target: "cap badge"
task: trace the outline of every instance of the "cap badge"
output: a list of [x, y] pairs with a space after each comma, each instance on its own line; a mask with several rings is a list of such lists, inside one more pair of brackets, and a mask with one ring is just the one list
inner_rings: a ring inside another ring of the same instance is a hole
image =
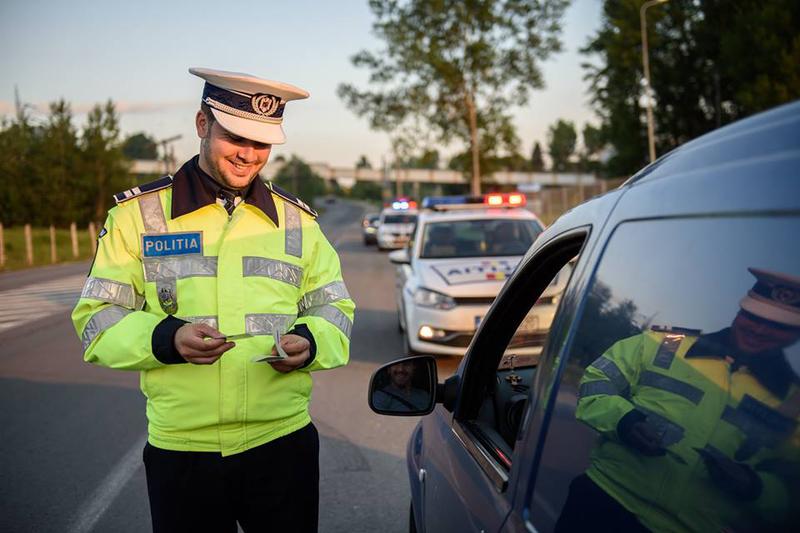
[[789, 305], [797, 305], [800, 301], [800, 292], [786, 287], [779, 287], [781, 286], [773, 288], [771, 296], [774, 300], [781, 303]]
[[254, 111], [259, 114], [265, 116], [272, 116], [279, 108], [281, 101], [278, 97], [271, 95], [262, 93], [253, 95], [251, 99], [251, 105]]

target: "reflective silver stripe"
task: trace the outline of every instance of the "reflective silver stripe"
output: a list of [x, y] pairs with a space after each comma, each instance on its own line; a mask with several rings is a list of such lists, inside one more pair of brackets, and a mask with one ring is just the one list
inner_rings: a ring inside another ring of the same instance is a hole
[[702, 399], [704, 395], [704, 391], [692, 385], [669, 376], [650, 371], [644, 371], [639, 380], [639, 385], [646, 386], [670, 392], [683, 397], [697, 405]]
[[218, 316], [189, 316], [187, 317], [178, 317], [184, 320], [193, 323], [200, 323], [205, 324], [215, 329], [218, 329]]
[[298, 304], [299, 309], [301, 313], [310, 308], [332, 303], [341, 300], [351, 298], [343, 281], [334, 281], [324, 286], [309, 292], [304, 295]]
[[736, 427], [749, 438], [756, 439], [771, 433], [768, 428], [751, 415], [739, 409], [733, 408], [727, 404], [722, 414], [721, 419]]
[[637, 405], [635, 409], [646, 415], [648, 421], [655, 427], [656, 431], [660, 436], [661, 445], [665, 447], [670, 446], [682, 440], [685, 432], [684, 428], [678, 424], [673, 422], [665, 417], [650, 410]]
[[341, 330], [349, 340], [351, 334], [353, 322], [340, 310], [332, 305], [324, 305], [322, 306], [312, 307], [303, 311], [299, 316], [314, 316], [322, 318], [329, 322]]
[[281, 333], [285, 333], [296, 319], [296, 315], [282, 314], [247, 314], [245, 317], [245, 332], [254, 335], [272, 335], [277, 329]]
[[125, 307], [129, 309], [138, 310], [143, 307], [144, 299], [142, 295], [136, 294], [132, 285], [131, 285], [108, 279], [89, 277], [86, 281], [81, 294], [81, 298], [89, 298]]
[[683, 335], [666, 335], [662, 341], [653, 362], [654, 366], [665, 369], [669, 369], [674, 359], [676, 353], [684, 337]]
[[610, 380], [597, 380], [595, 381], [585, 382], [580, 386], [578, 395], [580, 399], [592, 396], [601, 395], [619, 395], [619, 392]]
[[609, 378], [616, 388], [618, 392], [617, 394], [627, 398], [630, 392], [630, 386], [627, 380], [614, 361], [606, 357], [602, 356], [593, 362], [590, 366], [599, 370]]
[[285, 262], [273, 259], [269, 259], [260, 257], [243, 257], [243, 276], [260, 276], [275, 279], [292, 285], [299, 288], [302, 280], [303, 270], [301, 267]]
[[211, 256], [189, 255], [183, 256], [173, 256], [144, 258], [145, 280], [149, 282], [171, 279], [178, 279], [192, 277], [212, 277], [217, 275], [217, 257]]
[[285, 254], [298, 257], [302, 257], [302, 231], [300, 210], [292, 204], [284, 203], [285, 223], [286, 223], [285, 232]]
[[159, 194], [154, 193], [147, 194], [139, 198], [138, 202], [146, 233], [163, 233], [167, 232], [167, 225]]
[[97, 335], [116, 324], [132, 311], [123, 307], [112, 305], [101, 310], [94, 314], [84, 328], [81, 338], [84, 352], [86, 351]]

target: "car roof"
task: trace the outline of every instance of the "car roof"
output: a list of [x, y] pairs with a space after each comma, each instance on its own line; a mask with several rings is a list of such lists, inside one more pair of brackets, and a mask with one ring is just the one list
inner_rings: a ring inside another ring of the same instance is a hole
[[401, 214], [405, 214], [418, 215], [419, 211], [416, 209], [394, 209], [390, 207], [386, 207], [381, 211], [380, 215]]

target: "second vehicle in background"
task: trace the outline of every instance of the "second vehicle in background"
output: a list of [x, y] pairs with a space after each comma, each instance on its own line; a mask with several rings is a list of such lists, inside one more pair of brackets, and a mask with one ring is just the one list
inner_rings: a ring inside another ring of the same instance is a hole
[[401, 248], [407, 244], [414, 229], [417, 219], [417, 206], [416, 202], [403, 198], [394, 201], [381, 211], [377, 233], [377, 241], [378, 249], [382, 251], [385, 250]]
[[362, 220], [362, 231], [363, 241], [365, 246], [373, 245], [377, 244], [377, 229], [379, 225], [380, 214], [376, 213], [371, 213], [364, 216]]
[[[491, 194], [479, 197], [442, 197], [426, 199], [412, 240], [405, 249], [390, 253], [390, 260], [397, 265], [396, 298], [400, 328], [405, 332], [404, 336], [407, 353], [463, 355], [479, 324], [505, 282], [544, 227], [536, 216], [524, 208], [526, 198], [521, 193]], [[558, 297], [569, 276], [568, 271], [556, 278], [537, 304], [536, 312], [531, 315], [525, 345], [527, 353], [538, 354], [551, 323]]]

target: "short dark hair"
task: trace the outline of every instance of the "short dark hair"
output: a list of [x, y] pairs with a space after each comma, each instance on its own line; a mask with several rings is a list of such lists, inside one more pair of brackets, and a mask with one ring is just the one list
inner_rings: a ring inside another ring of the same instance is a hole
[[208, 122], [210, 128], [216, 120], [210, 108], [205, 102], [201, 102], [200, 109], [203, 112]]

